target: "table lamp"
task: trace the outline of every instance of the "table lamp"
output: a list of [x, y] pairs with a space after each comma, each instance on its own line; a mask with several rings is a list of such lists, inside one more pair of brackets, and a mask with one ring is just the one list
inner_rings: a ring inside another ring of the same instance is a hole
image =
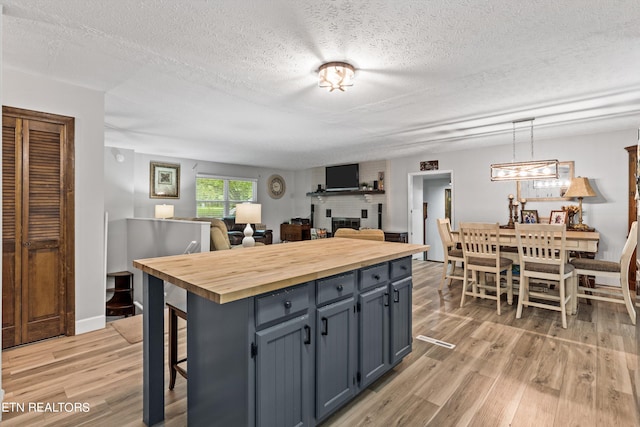
[[583, 224], [583, 218], [582, 201], [584, 197], [593, 197], [597, 195], [590, 185], [588, 178], [584, 177], [577, 177], [572, 179], [569, 188], [563, 197], [568, 198], [578, 198], [579, 204], [579, 224], [578, 224], [572, 228], [582, 231], [590, 229], [589, 225]]
[[242, 224], [246, 222], [246, 226], [244, 230], [244, 237], [242, 241], [242, 247], [250, 247], [255, 246], [255, 241], [253, 237], [253, 231], [251, 224], [261, 223], [261, 204], [242, 203], [236, 205], [236, 223]]
[[155, 205], [155, 218], [166, 219], [166, 218], [170, 218], [174, 216], [174, 205], [171, 205], [163, 204], [161, 205]]

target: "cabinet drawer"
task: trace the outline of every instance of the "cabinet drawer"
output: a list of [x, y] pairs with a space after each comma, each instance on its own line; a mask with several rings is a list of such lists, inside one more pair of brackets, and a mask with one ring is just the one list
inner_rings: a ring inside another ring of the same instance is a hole
[[389, 280], [389, 270], [388, 263], [384, 263], [373, 266], [364, 268], [360, 270], [360, 290], [365, 290], [377, 286], [384, 284]]
[[411, 275], [411, 257], [407, 257], [391, 261], [390, 266], [390, 276], [391, 280], [396, 280]]
[[309, 306], [309, 284], [297, 287], [280, 291], [276, 293], [266, 295], [256, 298], [255, 308], [256, 324], [256, 328], [276, 321], [285, 319], [296, 315], [307, 310]]
[[317, 280], [317, 305], [319, 306], [353, 294], [355, 287], [355, 272], [348, 272], [350, 273], [330, 277], [323, 279]]

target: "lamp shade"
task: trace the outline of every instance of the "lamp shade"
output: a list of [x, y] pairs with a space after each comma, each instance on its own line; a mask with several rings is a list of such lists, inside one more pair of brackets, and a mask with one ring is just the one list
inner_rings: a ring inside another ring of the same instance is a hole
[[242, 203], [236, 205], [236, 223], [245, 224], [255, 224], [261, 222], [261, 204]]
[[163, 204], [161, 205], [155, 205], [155, 218], [159, 218], [163, 219], [170, 218], [174, 216], [174, 205], [169, 205]]
[[584, 177], [577, 177], [572, 179], [569, 187], [567, 191], [563, 197], [568, 198], [591, 197], [596, 196], [596, 193], [590, 185], [588, 178]]

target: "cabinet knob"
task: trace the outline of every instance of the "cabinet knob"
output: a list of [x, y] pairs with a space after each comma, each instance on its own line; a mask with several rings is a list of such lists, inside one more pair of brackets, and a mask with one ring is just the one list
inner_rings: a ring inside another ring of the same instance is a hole
[[372, 277], [377, 281], [381, 280], [380, 279], [380, 275], [377, 274]]
[[286, 301], [284, 302], [284, 306], [286, 309], [290, 309], [292, 306], [292, 302], [290, 301]]
[[342, 284], [340, 284], [336, 286], [336, 288], [338, 292], [342, 292], [343, 290], [344, 289]]

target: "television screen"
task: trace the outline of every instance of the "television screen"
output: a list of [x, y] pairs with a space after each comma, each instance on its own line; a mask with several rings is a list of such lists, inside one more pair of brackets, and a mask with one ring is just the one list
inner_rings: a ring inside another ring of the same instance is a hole
[[347, 164], [349, 165], [330, 166], [326, 168], [326, 191], [349, 190], [357, 190], [359, 187], [359, 164]]

